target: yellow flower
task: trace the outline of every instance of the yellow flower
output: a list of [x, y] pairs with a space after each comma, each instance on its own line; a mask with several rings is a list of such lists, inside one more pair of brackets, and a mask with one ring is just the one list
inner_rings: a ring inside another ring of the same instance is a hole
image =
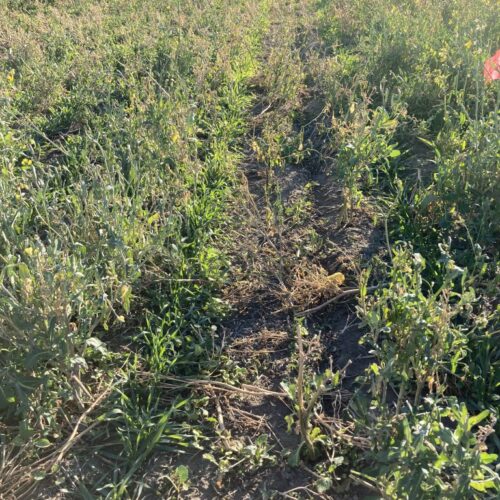
[[340, 272], [337, 272], [331, 275], [327, 278], [329, 282], [339, 286], [343, 284], [345, 280], [345, 278], [344, 274]]
[[174, 144], [177, 144], [180, 140], [180, 135], [178, 131], [176, 130], [175, 129], [171, 135], [171, 139]]

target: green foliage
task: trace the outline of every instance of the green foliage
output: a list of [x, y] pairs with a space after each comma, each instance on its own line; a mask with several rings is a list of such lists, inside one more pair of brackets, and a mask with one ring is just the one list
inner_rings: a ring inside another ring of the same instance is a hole
[[259, 435], [256, 439], [246, 444], [240, 440], [226, 439], [226, 445], [220, 449], [215, 451], [215, 455], [212, 453], [204, 453], [203, 458], [216, 466], [220, 474], [224, 475], [231, 472], [242, 473], [254, 472], [259, 470], [276, 462], [276, 457], [272, 452], [272, 447], [266, 435]]
[[[215, 361], [216, 327], [228, 309], [217, 294], [224, 283], [229, 262], [224, 252], [223, 228], [231, 223], [228, 212], [240, 157], [240, 141], [248, 126], [248, 112], [253, 102], [248, 80], [254, 75], [261, 36], [266, 27], [266, 3], [234, 2], [229, 7], [218, 1], [209, 4], [145, 1], [7, 2], [0, 6], [1, 45], [7, 49], [0, 58], [0, 317], [0, 407], [2, 421], [10, 426], [2, 440], [8, 443], [15, 439], [26, 444], [25, 456], [41, 456], [60, 443], [75, 410], [83, 411], [104, 382], [114, 381], [121, 390], [106, 403], [114, 407], [99, 420], [112, 436], [118, 435], [122, 451], [116, 455], [123, 477], [105, 488], [109, 495], [124, 498], [134, 476], [155, 447], [169, 441], [172, 449], [197, 442], [192, 431], [180, 430], [185, 396], [165, 401], [136, 377], [136, 371], [149, 370], [154, 377], [167, 373], [196, 374]], [[232, 31], [237, 38], [225, 38]]]
[[298, 448], [290, 457], [289, 461], [291, 465], [298, 466], [301, 457], [310, 460], [317, 459], [321, 452], [321, 448], [331, 444], [330, 439], [324, 432], [322, 428], [314, 423], [314, 415], [321, 407], [322, 398], [336, 389], [340, 386], [341, 373], [328, 369], [321, 373], [314, 373], [306, 363], [310, 355], [303, 347], [304, 338], [308, 333], [301, 323], [297, 322], [296, 326], [297, 344], [297, 374], [293, 381], [285, 382], [281, 384], [292, 404], [293, 413], [287, 416], [286, 420], [289, 433], [295, 425], [301, 437], [301, 442]]
[[[366, 454], [363, 467], [373, 466], [374, 478], [361, 475], [390, 498], [461, 498], [494, 495], [499, 481], [494, 471], [494, 439], [475, 440], [474, 432], [464, 423], [473, 412], [492, 411], [491, 435], [497, 411], [500, 370], [498, 351], [498, 313], [495, 308], [497, 291], [499, 170], [498, 85], [485, 83], [481, 70], [485, 59], [498, 48], [498, 26], [494, 2], [482, 1], [473, 10], [465, 0], [433, 1], [410, 0], [406, 1], [371, 0], [349, 2], [318, 2], [317, 19], [320, 39], [325, 53], [324, 62], [312, 71], [327, 112], [320, 129], [325, 142], [321, 148], [334, 182], [339, 182], [344, 194], [344, 221], [362, 202], [364, 193], [372, 196], [363, 202], [376, 205], [385, 221], [386, 241], [391, 260], [377, 292], [371, 298], [368, 294], [369, 273], [362, 274], [358, 312], [367, 330], [363, 340], [375, 358], [364, 378], [370, 388], [370, 403], [359, 394], [352, 403], [362, 422], [357, 432], [367, 431], [371, 442], [380, 446], [380, 454]], [[450, 395], [458, 396], [460, 404], [449, 399]], [[461, 442], [458, 433], [468, 436]]]
[[385, 109], [379, 108], [372, 111], [365, 109], [360, 109], [353, 103], [349, 114], [341, 125], [342, 129], [336, 131], [342, 142], [338, 145], [336, 172], [342, 182], [344, 202], [343, 211], [343, 217], [347, 220], [352, 209], [359, 206], [363, 197], [361, 185], [368, 189], [379, 181], [380, 174], [384, 175], [391, 167], [391, 162], [400, 156], [400, 152], [391, 141], [395, 129], [398, 123], [396, 119], [391, 117]]
[[[465, 386], [465, 394], [472, 395], [471, 405], [482, 407], [494, 402], [490, 398], [494, 391], [490, 373], [483, 371], [485, 360], [492, 361], [491, 352], [481, 352], [481, 359], [477, 359], [473, 337], [477, 327], [474, 316], [470, 314], [477, 299], [473, 288], [466, 288], [467, 276], [451, 259], [444, 259], [442, 285], [435, 291], [422, 278], [426, 263], [420, 254], [412, 254], [407, 248], [397, 248], [394, 253], [387, 286], [372, 297], [367, 297], [366, 286], [368, 275], [364, 276], [358, 313], [370, 330], [362, 341], [369, 344], [376, 359], [367, 370], [367, 379], [371, 383], [371, 399], [370, 410], [362, 397], [353, 407], [377, 452], [366, 457], [373, 461], [376, 481], [390, 498], [410, 498], [416, 496], [424, 498], [454, 498], [477, 497], [480, 492], [498, 491], [500, 484], [493, 465], [499, 456], [489, 452], [486, 443], [488, 436], [495, 432], [496, 410], [491, 414], [490, 423], [475, 433], [470, 429], [490, 415], [490, 410], [484, 410], [476, 417], [471, 417], [464, 402], [459, 404], [446, 396], [469, 379], [483, 388], [487, 385], [490, 393], [477, 391]], [[399, 385], [393, 418], [390, 401], [394, 399], [388, 389]], [[402, 419], [398, 416], [403, 409]], [[458, 277], [461, 285], [457, 288]], [[480, 337], [487, 342], [485, 335]]]
[[430, 393], [441, 393], [447, 373], [456, 374], [459, 363], [465, 357], [467, 344], [466, 329], [456, 321], [462, 310], [466, 308], [474, 298], [473, 291], [461, 295], [453, 291], [453, 280], [463, 272], [453, 261], [447, 262], [445, 271], [447, 275], [442, 286], [434, 294], [425, 289], [421, 274], [425, 267], [425, 261], [420, 254], [410, 255], [407, 249], [395, 249], [389, 277], [389, 285], [373, 297], [367, 299], [366, 286], [362, 286], [359, 313], [371, 332], [364, 339], [369, 342], [379, 364], [371, 367], [374, 376], [373, 397], [380, 397], [385, 402], [388, 382], [396, 381], [401, 385], [396, 409], [398, 413], [410, 384], [416, 384], [414, 404], [418, 406], [423, 387], [427, 383]]
[[[104, 0], [0, 1], [0, 403], [0, 495], [30, 497], [34, 480], [73, 481], [74, 470], [105, 470], [92, 485], [78, 477], [70, 487], [85, 497], [138, 498], [144, 493], [139, 476], [157, 448], [172, 454], [204, 443], [206, 432], [218, 436], [204, 455], [222, 475], [253, 473], [279, 462], [271, 437], [234, 438], [209, 414], [211, 399], [180, 379], [219, 378], [233, 385], [253, 373], [222, 352], [225, 332], [219, 325], [230, 308], [220, 296], [233, 266], [227, 243], [235, 223], [233, 207], [240, 203], [239, 165], [260, 169], [263, 178], [252, 186], [263, 206], [258, 247], [277, 257], [271, 278], [285, 291], [293, 259], [328, 251], [330, 234], [322, 222], [354, 224], [361, 209], [383, 222], [388, 253], [378, 275], [362, 272], [358, 311], [373, 358], [349, 411], [330, 417], [324, 403], [339, 392], [343, 371], [314, 369], [316, 337], [307, 338], [304, 325], [295, 324], [297, 347], [289, 379], [281, 384], [292, 406], [287, 425], [301, 436], [299, 449], [283, 451], [293, 466], [305, 458], [316, 472], [314, 487], [321, 495], [339, 486], [341, 477], [367, 484], [387, 498], [492, 498], [498, 490], [496, 422], [500, 382], [498, 327], [499, 152], [500, 147], [498, 82], [485, 83], [481, 65], [499, 44], [498, 9], [494, 0], [430, 0], [229, 0]], [[181, 465], [168, 472], [170, 494], [183, 494], [195, 481], [189, 468]], [[330, 199], [317, 203], [317, 192], [341, 193], [338, 221], [330, 217]], [[298, 199], [290, 196], [291, 172], [300, 173], [306, 185]], [[310, 224], [289, 256], [285, 251], [296, 227]], [[326, 170], [327, 187], [309, 181], [317, 167]], [[96, 453], [78, 463], [77, 443]], [[367, 281], [381, 278], [372, 297]]]
[[387, 498], [479, 498], [480, 494], [494, 495], [500, 488], [500, 478], [492, 466], [499, 456], [488, 452], [484, 442], [489, 433], [495, 432], [490, 424], [479, 426], [490, 414], [486, 410], [475, 416], [469, 414], [464, 403], [459, 404], [455, 401], [448, 401], [445, 407], [429, 399], [428, 403], [430, 407], [428, 411], [412, 413], [397, 421], [393, 421], [390, 437], [384, 442], [379, 442], [380, 448], [371, 454], [377, 464], [377, 480]]
[[122, 449], [118, 458], [118, 463], [122, 462], [121, 476], [117, 482], [104, 485], [99, 489], [110, 498], [123, 498], [134, 475], [152, 453], [155, 448], [171, 451], [181, 447], [188, 447], [193, 440], [192, 432], [188, 427], [178, 423], [179, 415], [186, 404], [187, 400], [177, 400], [172, 402], [166, 410], [162, 408], [160, 399], [151, 392], [141, 393], [141, 387], [138, 392], [132, 389], [129, 396], [122, 392], [113, 409], [101, 417], [102, 421], [114, 424]]

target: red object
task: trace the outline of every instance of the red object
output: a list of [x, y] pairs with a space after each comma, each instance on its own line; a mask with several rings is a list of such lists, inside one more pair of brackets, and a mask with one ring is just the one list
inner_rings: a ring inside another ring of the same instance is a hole
[[494, 80], [500, 80], [500, 48], [493, 56], [485, 61], [484, 68], [484, 77], [486, 82], [490, 82]]

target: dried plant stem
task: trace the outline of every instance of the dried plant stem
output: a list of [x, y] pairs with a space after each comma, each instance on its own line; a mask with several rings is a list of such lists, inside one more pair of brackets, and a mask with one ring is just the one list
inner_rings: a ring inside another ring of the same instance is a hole
[[309, 456], [314, 456], [314, 445], [310, 438], [308, 430], [308, 413], [305, 407], [303, 389], [304, 391], [304, 375], [305, 357], [303, 349], [302, 331], [301, 330], [300, 324], [297, 323], [296, 328], [298, 355], [298, 364], [297, 387], [296, 391], [298, 408], [297, 409], [300, 431], [302, 438], [306, 445]]
[[[358, 294], [360, 290], [359, 288], [352, 288], [344, 291], [334, 297], [319, 305], [309, 309], [296, 313], [295, 314], [296, 317], [304, 317], [322, 310], [331, 304], [352, 296]], [[371, 292], [377, 289], [383, 285], [375, 285], [373, 286], [367, 287], [367, 292]]]
[[[178, 383], [187, 387], [190, 386], [197, 386], [206, 387], [210, 389], [236, 393], [249, 396], [271, 396], [285, 399], [286, 395], [284, 392], [279, 392], [273, 391], [247, 384], [242, 384], [240, 388], [220, 381], [199, 379], [184, 379], [179, 377], [169, 376], [163, 376], [162, 379]], [[175, 388], [179, 388], [178, 384]]]

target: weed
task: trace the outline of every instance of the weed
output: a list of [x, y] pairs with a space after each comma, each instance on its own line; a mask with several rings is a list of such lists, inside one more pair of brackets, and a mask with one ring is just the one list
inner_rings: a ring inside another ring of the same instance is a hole
[[302, 441], [299, 447], [291, 458], [291, 463], [298, 465], [301, 456], [309, 460], [318, 459], [321, 445], [326, 445], [328, 439], [320, 427], [314, 424], [313, 419], [318, 406], [321, 406], [321, 398], [335, 390], [340, 385], [341, 373], [327, 370], [323, 373], [312, 375], [307, 371], [306, 362], [308, 355], [304, 352], [303, 337], [308, 332], [298, 321], [296, 325], [297, 347], [297, 378], [292, 382], [282, 384], [293, 405], [294, 414], [287, 416], [287, 424], [290, 431], [296, 422]]

